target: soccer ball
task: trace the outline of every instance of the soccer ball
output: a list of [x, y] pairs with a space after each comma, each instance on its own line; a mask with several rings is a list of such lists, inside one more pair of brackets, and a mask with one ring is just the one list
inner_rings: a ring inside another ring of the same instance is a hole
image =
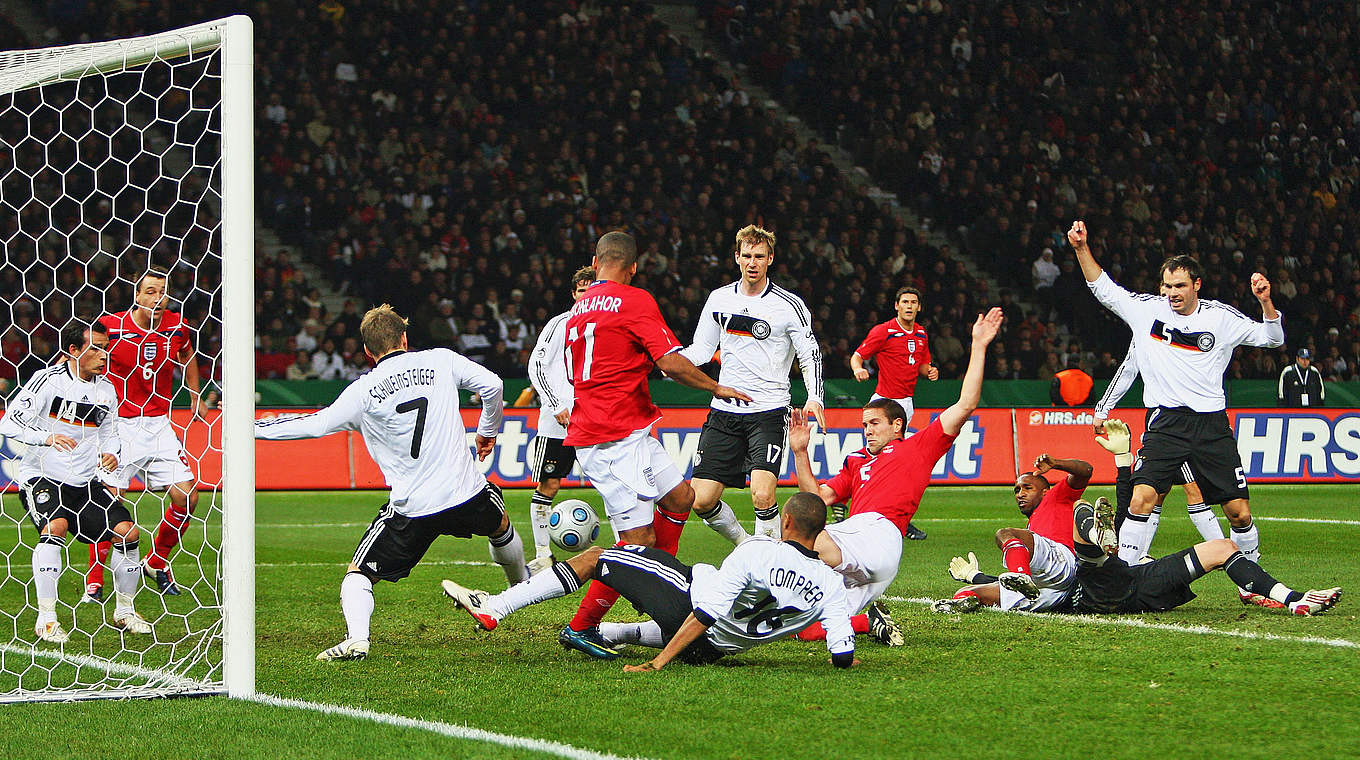
[[550, 538], [553, 544], [566, 551], [576, 553], [593, 544], [599, 535], [599, 518], [589, 503], [578, 499], [569, 499], [555, 505], [548, 518], [548, 529]]

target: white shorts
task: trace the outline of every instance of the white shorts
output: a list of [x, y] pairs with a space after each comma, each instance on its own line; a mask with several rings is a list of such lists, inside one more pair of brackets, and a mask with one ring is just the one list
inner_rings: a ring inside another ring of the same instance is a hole
[[653, 524], [653, 502], [683, 482], [684, 478], [660, 443], [650, 435], [651, 426], [636, 431], [620, 440], [576, 448], [576, 456], [583, 472], [603, 497], [606, 514], [616, 533]]
[[824, 529], [841, 550], [842, 563], [833, 569], [843, 576], [852, 613], [859, 612], [883, 593], [895, 578], [899, 568], [903, 541], [902, 533], [893, 522], [877, 513], [869, 512], [853, 515], [841, 522], [828, 525]]
[[1036, 612], [1049, 610], [1061, 604], [1070, 595], [1076, 584], [1077, 563], [1074, 552], [1064, 545], [1037, 534], [1033, 534], [1034, 546], [1030, 561], [1031, 577], [1040, 589], [1040, 596], [1034, 600], [1029, 600], [1021, 594], [1000, 586], [1000, 607], [1004, 610], [1015, 610]]
[[189, 467], [188, 458], [179, 439], [172, 427], [168, 416], [119, 418], [116, 423], [121, 446], [118, 468], [115, 472], [103, 477], [104, 482], [119, 489], [127, 489], [133, 476], [139, 476], [150, 490], [159, 490], [177, 483], [195, 481], [195, 477]]
[[[906, 426], [903, 427], [909, 426], [914, 413], [914, 401], [913, 397], [908, 397], [904, 398], [898, 398], [890, 399], [898, 402], [902, 407], [905, 413]], [[871, 400], [881, 399], [886, 397], [875, 393], [871, 396]]]

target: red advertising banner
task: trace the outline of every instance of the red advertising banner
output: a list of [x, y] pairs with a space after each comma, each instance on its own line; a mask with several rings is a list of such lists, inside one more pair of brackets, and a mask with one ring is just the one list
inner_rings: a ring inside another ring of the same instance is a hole
[[[1360, 477], [1360, 410], [1304, 409], [1244, 409], [1228, 411], [1247, 481], [1257, 483], [1303, 483], [1356, 482]], [[1056, 457], [1085, 459], [1095, 466], [1097, 483], [1114, 483], [1115, 471], [1112, 457], [1094, 441], [1094, 418], [1089, 410], [1036, 409], [1015, 409], [1015, 432], [1019, 468], [1028, 469], [1037, 455], [1048, 453]], [[1144, 412], [1134, 410], [1115, 410], [1114, 415], [1129, 424], [1135, 449], [1144, 431]]]
[[[1096, 467], [1095, 483], [1114, 482], [1113, 458], [1095, 443], [1090, 411], [1029, 407], [1024, 409], [979, 409], [964, 428], [950, 451], [936, 464], [932, 481], [939, 484], [1008, 484], [1040, 454], [1086, 459]], [[1353, 482], [1360, 478], [1360, 410], [1305, 410], [1247, 409], [1229, 411], [1247, 479], [1258, 483]], [[260, 490], [382, 488], [386, 483], [358, 433], [339, 433], [316, 441], [256, 441], [256, 484]], [[528, 459], [529, 444], [536, 433], [537, 409], [508, 409], [493, 454], [478, 465], [491, 481], [509, 487], [533, 486]], [[172, 419], [200, 482], [209, 487], [221, 482], [220, 425], [217, 411], [198, 421], [185, 410], [174, 410]], [[814, 438], [809, 452], [816, 477], [827, 480], [838, 471], [846, 455], [864, 446], [858, 409], [827, 409], [828, 430]], [[654, 433], [678, 466], [688, 476], [707, 408], [666, 409]], [[12, 490], [22, 446], [0, 438], [0, 489]], [[1136, 445], [1143, 431], [1143, 413], [1117, 409], [1115, 415], [1129, 423]], [[312, 409], [258, 410], [258, 418], [307, 413]], [[917, 409], [912, 430], [932, 420], [940, 411]], [[784, 451], [781, 484], [793, 485], [792, 460]], [[475, 425], [479, 410], [470, 408], [462, 412], [469, 431]], [[578, 469], [564, 484], [571, 486], [584, 485]]]

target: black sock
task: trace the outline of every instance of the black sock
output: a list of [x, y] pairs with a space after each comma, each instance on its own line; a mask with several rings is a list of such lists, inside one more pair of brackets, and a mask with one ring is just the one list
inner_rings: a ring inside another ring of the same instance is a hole
[[1125, 520], [1129, 515], [1129, 506], [1132, 500], [1133, 486], [1131, 477], [1132, 469], [1127, 467], [1117, 467], [1116, 492], [1116, 505], [1115, 528], [1116, 532], [1120, 531]]
[[[1274, 598], [1271, 592], [1277, 585], [1284, 586], [1256, 563], [1242, 555], [1242, 552], [1235, 552], [1223, 563], [1224, 570], [1237, 586], [1244, 590]], [[1297, 601], [1304, 596], [1301, 592], [1290, 590], [1283, 602], [1290, 603]]]
[[778, 505], [776, 505], [766, 509], [756, 509], [754, 512], [756, 518], [760, 520], [773, 520], [778, 518], [780, 509]]

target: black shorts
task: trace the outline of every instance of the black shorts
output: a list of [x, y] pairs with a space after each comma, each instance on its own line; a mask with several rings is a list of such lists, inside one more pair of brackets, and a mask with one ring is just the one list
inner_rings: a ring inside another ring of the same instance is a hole
[[1077, 576], [1078, 590], [1073, 599], [1076, 612], [1087, 614], [1134, 613], [1165, 611], [1179, 607], [1196, 597], [1190, 586], [1195, 577], [1190, 556], [1194, 549], [1186, 549], [1148, 563], [1132, 566], [1117, 557], [1108, 557], [1101, 567], [1079, 562]]
[[412, 518], [396, 513], [389, 502], [383, 507], [362, 538], [351, 562], [370, 578], [395, 582], [407, 576], [423, 557], [435, 539], [443, 535], [469, 538], [475, 535], [488, 536], [496, 533], [505, 513], [501, 491], [495, 484], [487, 483], [485, 489], [466, 502], [430, 515]]
[[36, 528], [40, 531], [52, 520], [64, 518], [68, 521], [68, 533], [86, 544], [111, 539], [112, 528], [120, 523], [133, 521], [123, 501], [112, 493], [97, 479], [82, 485], [70, 485], [44, 478], [37, 478], [22, 487], [20, 491], [20, 501]]
[[766, 411], [744, 414], [711, 409], [702, 430], [695, 456], [692, 477], [717, 481], [728, 487], [740, 488], [746, 486], [746, 475], [754, 470], [764, 470], [779, 475], [786, 446], [786, 437], [789, 418], [788, 407]]
[[539, 435], [534, 438], [530, 452], [533, 474], [536, 483], [542, 483], [549, 479], [568, 477], [576, 461], [575, 448], [567, 445], [560, 439]]
[[[692, 568], [662, 550], [633, 544], [603, 550], [598, 561], [594, 577], [629, 600], [638, 611], [651, 617], [661, 628], [664, 640], [670, 642], [693, 610], [688, 590], [692, 577]], [[696, 665], [714, 662], [724, 655], [705, 637], [699, 637], [678, 656], [681, 661]]]
[[[1249, 491], [1237, 446], [1226, 412], [1198, 413], [1188, 409], [1159, 407], [1148, 410], [1146, 429], [1132, 471], [1132, 483], [1150, 485], [1160, 493], [1166, 493], [1173, 485], [1183, 483], [1186, 474], [1192, 474], [1202, 491], [1205, 503], [1220, 504], [1238, 498], [1249, 499]], [[1182, 463], [1189, 463], [1190, 473], [1181, 473]]]

